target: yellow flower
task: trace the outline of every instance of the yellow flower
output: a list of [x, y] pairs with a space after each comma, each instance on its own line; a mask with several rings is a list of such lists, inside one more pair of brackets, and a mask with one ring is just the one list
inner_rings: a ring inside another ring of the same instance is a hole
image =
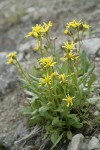
[[50, 76], [52, 77], [50, 78], [53, 78], [57, 76], [59, 74], [57, 72], [53, 72]]
[[63, 99], [63, 100], [67, 101], [67, 105], [66, 106], [68, 107], [73, 105], [73, 99], [76, 97], [71, 97], [68, 95], [69, 96], [65, 96], [67, 97]]
[[72, 42], [66, 42], [62, 43], [65, 44], [61, 47], [68, 50], [71, 51], [74, 49], [75, 49], [76, 43], [75, 44], [72, 40]]
[[27, 34], [29, 35], [25, 36], [26, 38], [30, 36], [37, 38], [43, 36], [43, 35], [41, 30], [42, 26], [38, 24], [35, 25], [37, 26], [32, 27], [32, 31]]
[[40, 78], [39, 84], [40, 86], [45, 85], [51, 85], [51, 76], [47, 76], [49, 75], [45, 76], [44, 78]]
[[82, 24], [84, 29], [89, 29], [91, 27], [87, 24], [86, 23]]
[[46, 24], [47, 23], [43, 23], [43, 25], [41, 29], [42, 32], [44, 33], [49, 31], [50, 27], [52, 27], [52, 22], [50, 21]]
[[10, 59], [8, 60], [7, 64], [14, 64], [14, 61], [16, 58], [17, 53], [15, 52], [11, 52], [13, 53], [10, 53], [5, 57]]
[[65, 55], [62, 59], [63, 61], [70, 60], [77, 60], [79, 58], [79, 54], [75, 53], [77, 54], [73, 54], [71, 51], [69, 54], [68, 52], [68, 56]]
[[9, 53], [6, 57], [6, 58], [10, 58], [15, 59], [17, 54], [16, 52], [11, 52], [13, 53]]
[[45, 68], [53, 67], [54, 66], [56, 62], [53, 62], [53, 57], [49, 56], [51, 57], [43, 57], [43, 58], [39, 60], [41, 66], [43, 66]]
[[12, 61], [14, 61], [11, 57], [6, 64], [13, 64], [14, 62]]
[[77, 22], [78, 21], [74, 20], [71, 22], [67, 23], [67, 27], [70, 28], [76, 29], [82, 24], [81, 20]]
[[67, 81], [66, 77], [67, 78], [68, 77], [64, 74], [60, 74], [59, 76], [60, 82], [61, 83], [65, 84]]

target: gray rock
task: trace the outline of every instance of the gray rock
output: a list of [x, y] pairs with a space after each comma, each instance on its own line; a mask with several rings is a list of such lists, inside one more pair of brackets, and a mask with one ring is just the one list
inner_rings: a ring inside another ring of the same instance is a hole
[[0, 95], [2, 95], [13, 90], [14, 88], [15, 86], [16, 88], [16, 84], [15, 84], [18, 79], [17, 76], [14, 66], [10, 65], [7, 65], [6, 62], [7, 62], [6, 55], [9, 54], [5, 52], [1, 52], [0, 55]]
[[25, 53], [29, 53], [29, 49], [34, 49], [32, 48], [36, 46], [36, 41], [32, 40], [31, 40], [27, 42], [23, 44], [22, 44], [19, 46], [17, 48], [19, 52], [23, 52], [25, 55]]
[[94, 98], [89, 98], [88, 101], [90, 104], [96, 104], [98, 101], [99, 103], [100, 97], [92, 97]]
[[99, 142], [100, 140], [100, 133], [98, 136]]
[[97, 139], [94, 135], [90, 141], [87, 146], [88, 150], [92, 150], [97, 148], [98, 150], [100, 148], [100, 144], [98, 139]]
[[82, 49], [83, 50], [85, 50], [86, 51], [88, 56], [90, 57], [91, 56], [95, 56], [99, 54], [100, 48], [100, 38], [93, 38], [91, 39], [87, 39], [82, 41], [83, 44]]
[[99, 116], [100, 114], [100, 112], [98, 110], [94, 112], [94, 116]]
[[80, 150], [82, 144], [84, 139], [84, 136], [82, 134], [78, 134], [74, 136], [73, 135], [72, 141], [69, 143], [68, 148], [67, 150]]

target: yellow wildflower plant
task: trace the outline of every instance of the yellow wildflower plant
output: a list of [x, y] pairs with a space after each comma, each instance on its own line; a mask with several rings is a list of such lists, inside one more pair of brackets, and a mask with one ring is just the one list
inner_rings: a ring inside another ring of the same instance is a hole
[[49, 56], [51, 57], [44, 57], [39, 60], [40, 65], [45, 68], [49, 68], [54, 66], [54, 65], [57, 63], [53, 61], [53, 57]]
[[76, 42], [75, 44], [72, 40], [71, 42], [64, 42], [62, 48], [64, 49], [68, 49], [66, 50], [72, 51], [72, 50], [77, 48], [75, 48], [76, 44]]
[[[43, 128], [47, 138], [51, 138], [52, 144], [53, 142], [53, 147], [48, 149], [53, 149], [61, 140], [66, 138], [71, 139], [73, 134], [74, 128], [81, 128], [86, 125], [92, 124], [90, 117], [93, 116], [88, 108], [88, 105], [91, 109], [93, 107], [89, 105], [88, 99], [92, 96], [91, 93], [93, 93], [93, 89], [92, 85], [96, 78], [94, 72], [95, 66], [90, 63], [85, 51], [80, 53], [80, 50], [82, 50], [82, 37], [84, 37], [84, 31], [86, 31], [91, 27], [84, 22], [80, 21], [73, 20], [68, 23], [65, 29], [64, 33], [69, 36], [69, 40], [61, 44], [64, 51], [64, 57], [63, 55], [60, 50], [62, 50], [60, 47], [56, 46], [56, 38], [51, 37], [50, 32], [49, 32], [52, 26], [52, 22], [50, 21], [46, 23], [40, 24], [36, 24], [28, 34], [26, 37], [32, 36], [32, 37], [36, 38], [38, 45], [33, 49], [38, 51], [38, 56], [37, 60], [39, 64], [38, 66], [34, 64], [34, 68], [32, 68], [31, 72], [26, 72], [23, 68], [20, 63], [17, 59], [17, 55], [16, 52], [11, 53], [7, 56], [8, 60], [7, 64], [13, 64], [19, 71], [23, 78], [21, 81], [23, 82], [23, 86], [27, 91], [30, 97], [28, 101], [28, 109], [25, 105], [25, 110], [21, 113], [29, 115], [32, 121], [32, 124], [39, 126], [39, 130], [40, 132], [40, 127]], [[61, 57], [63, 56], [62, 60], [65, 60], [61, 62]]]
[[76, 96], [72, 97], [68, 95], [69, 96], [65, 96], [67, 97], [63, 99], [63, 100], [67, 101], [67, 105], [66, 106], [68, 107], [73, 105], [73, 100], [75, 97]]

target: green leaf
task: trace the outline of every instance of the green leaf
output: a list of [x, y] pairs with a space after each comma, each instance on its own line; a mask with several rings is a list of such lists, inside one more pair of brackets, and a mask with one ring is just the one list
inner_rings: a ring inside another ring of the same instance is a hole
[[76, 123], [72, 125], [73, 127], [78, 128], [82, 128], [83, 126], [83, 124], [81, 123]]
[[61, 127], [66, 123], [64, 121], [60, 120], [59, 121], [59, 117], [54, 117], [52, 123], [53, 126]]
[[37, 82], [39, 82], [39, 79], [30, 74], [29, 73], [30, 78]]
[[66, 62], [63, 62], [61, 69], [62, 73], [68, 73], [68, 62], [64, 61]]
[[52, 123], [52, 125], [58, 125], [59, 123], [59, 117], [54, 117]]
[[55, 133], [54, 132], [51, 136], [51, 140], [53, 143], [53, 147], [52, 145], [51, 150], [59, 143], [62, 138], [64, 133], [62, 133], [59, 137], [59, 132]]
[[73, 136], [71, 131], [67, 131], [67, 137], [70, 141], [72, 139], [72, 135]]
[[93, 73], [90, 77], [90, 78], [88, 82], [88, 87], [90, 90], [91, 86], [96, 79], [96, 75], [94, 74]]
[[57, 132], [55, 132], [52, 134], [51, 135], [51, 140], [54, 145], [57, 140], [59, 136], [59, 132], [55, 131]]
[[47, 106], [43, 106], [39, 108], [39, 112], [41, 116], [46, 116], [47, 110], [49, 110], [49, 107]]
[[80, 54], [80, 59], [82, 67], [83, 73], [86, 73], [89, 67], [89, 61], [87, 55], [85, 51], [82, 51], [81, 56]]
[[31, 107], [26, 107], [28, 108], [23, 108], [21, 109], [21, 113], [24, 115], [28, 115], [32, 114], [32, 110]]
[[34, 124], [35, 124], [39, 123], [42, 119], [40, 115], [41, 114], [37, 114], [35, 115], [31, 118], [31, 122]]

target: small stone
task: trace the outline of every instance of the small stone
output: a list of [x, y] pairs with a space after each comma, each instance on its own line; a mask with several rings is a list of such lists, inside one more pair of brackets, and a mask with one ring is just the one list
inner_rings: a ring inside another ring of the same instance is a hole
[[84, 139], [84, 136], [82, 134], [78, 134], [74, 136], [73, 135], [72, 141], [69, 143], [68, 148], [67, 150], [80, 150], [82, 144]]
[[100, 148], [100, 144], [98, 139], [97, 139], [94, 135], [90, 141], [87, 146], [88, 150], [92, 150], [98, 148], [99, 149]]
[[98, 110], [94, 112], [94, 116], [99, 116], [100, 112]]
[[95, 60], [96, 61], [98, 61], [96, 62], [100, 61], [100, 58], [98, 57], [96, 57]]
[[90, 104], [96, 104], [100, 97], [92, 97], [94, 98], [89, 98], [88, 101]]

